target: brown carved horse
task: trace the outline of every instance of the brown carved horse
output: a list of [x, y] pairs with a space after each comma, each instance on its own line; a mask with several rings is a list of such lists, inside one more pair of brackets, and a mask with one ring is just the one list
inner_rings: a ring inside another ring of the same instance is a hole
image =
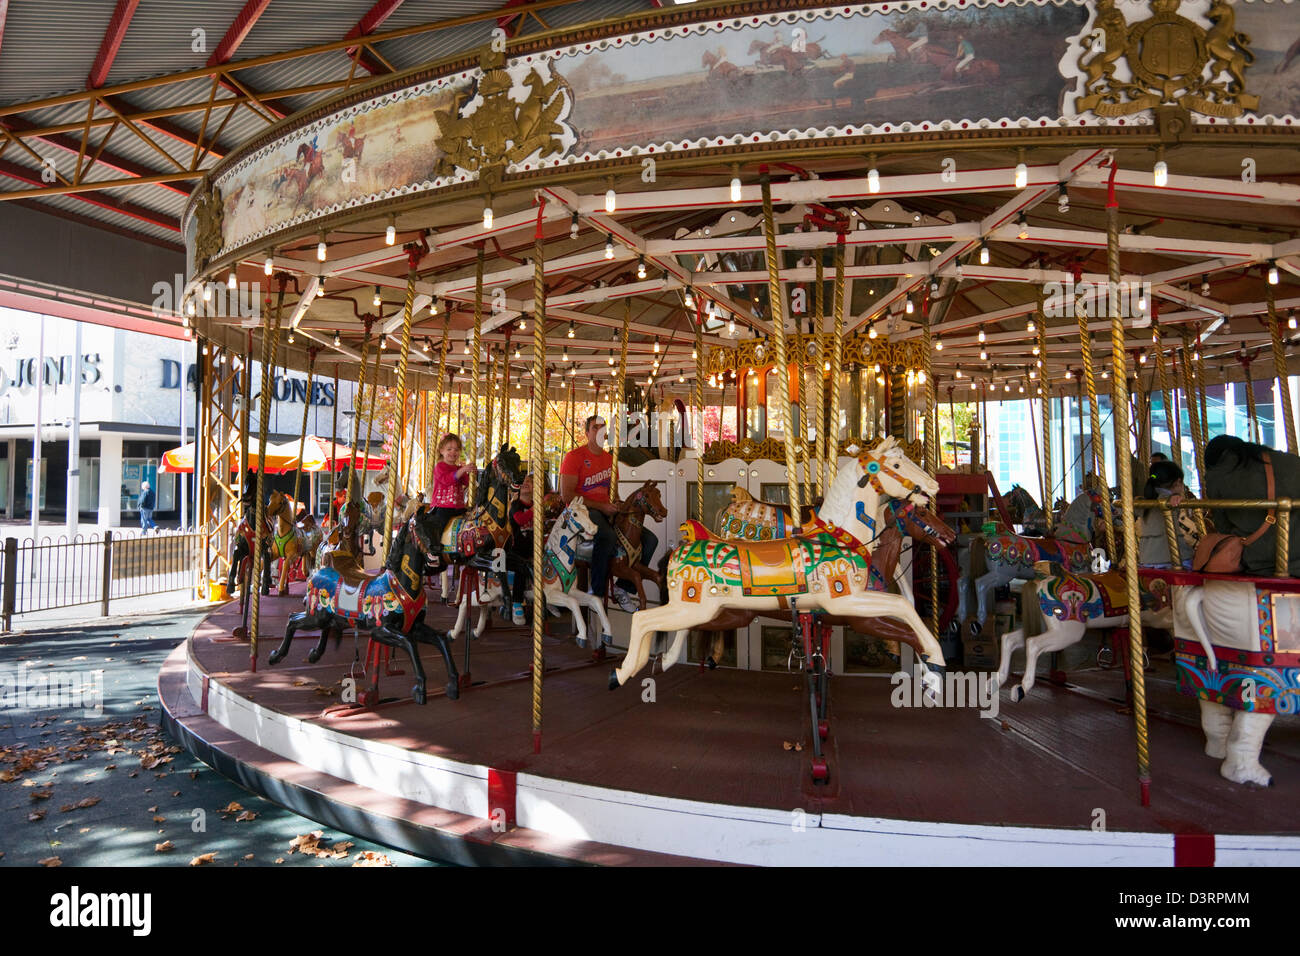
[[266, 510], [266, 521], [273, 522], [269, 550], [271, 559], [281, 558], [278, 589], [281, 595], [287, 594], [291, 570], [297, 565], [305, 581], [314, 568], [314, 558], [309, 549], [307, 535], [294, 519], [294, 506], [291, 496], [275, 489], [269, 497]]
[[[662, 574], [645, 563], [648, 556], [641, 553], [641, 543], [646, 515], [657, 521], [663, 521], [667, 516], [667, 508], [663, 505], [657, 484], [652, 480], [648, 480], [623, 503], [614, 522], [615, 531], [620, 541], [610, 568], [610, 580], [628, 579], [635, 584], [640, 610], [645, 610], [647, 604], [643, 581], [648, 579], [659, 588], [661, 600], [664, 596], [664, 584]], [[629, 560], [628, 547], [637, 553], [636, 560]]]

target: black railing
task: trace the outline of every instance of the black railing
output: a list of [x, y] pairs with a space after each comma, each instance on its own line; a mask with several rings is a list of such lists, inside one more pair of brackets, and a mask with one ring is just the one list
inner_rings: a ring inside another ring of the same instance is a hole
[[31, 539], [6, 538], [0, 568], [0, 623], [5, 631], [11, 628], [13, 615], [98, 603], [102, 616], [108, 616], [111, 601], [195, 588], [205, 533], [201, 531], [162, 531], [145, 535], [109, 531], [69, 540], [65, 536], [37, 543]]

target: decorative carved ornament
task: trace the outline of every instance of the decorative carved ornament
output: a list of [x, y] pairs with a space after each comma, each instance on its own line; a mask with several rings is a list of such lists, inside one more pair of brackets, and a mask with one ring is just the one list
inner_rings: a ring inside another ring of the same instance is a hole
[[[924, 344], [920, 339], [892, 342], [882, 337], [872, 339], [865, 333], [844, 338], [842, 362], [844, 366], [855, 365], [862, 366], [879, 364], [884, 368], [923, 369]], [[769, 368], [775, 364], [776, 349], [769, 338], [743, 340], [732, 347], [724, 346], [710, 348], [706, 356], [705, 371], [710, 375]], [[828, 333], [791, 336], [787, 339], [787, 355], [793, 364], [817, 366], [829, 361], [832, 354], [833, 336]]]
[[[1234, 118], [1258, 108], [1260, 97], [1245, 92], [1247, 66], [1255, 60], [1248, 35], [1236, 31], [1233, 6], [1226, 0], [1214, 0], [1205, 16], [1212, 25], [1209, 30], [1177, 13], [1182, 0], [1150, 0], [1153, 16], [1131, 25], [1113, 0], [1099, 0], [1093, 29], [1081, 38], [1082, 53], [1077, 63], [1084, 76], [1084, 94], [1076, 100], [1076, 110], [1108, 117], [1124, 116], [1162, 106], [1179, 106], [1189, 111], [1217, 117]], [[1132, 78], [1123, 82], [1116, 75], [1121, 59], [1127, 66]]]
[[[730, 459], [736, 459], [749, 463], [760, 460], [772, 461], [783, 464], [785, 460], [784, 440], [769, 437], [759, 441], [746, 438], [739, 442], [722, 440], [711, 442], [706, 448], [701, 458], [702, 464], [715, 465]], [[854, 457], [879, 440], [848, 437], [840, 440], [838, 450], [839, 457]], [[906, 455], [915, 461], [923, 460], [923, 444], [920, 440], [902, 444]], [[796, 442], [796, 461], [802, 463], [811, 458], [816, 459], [815, 448]]]
[[[489, 45], [480, 54], [481, 77], [475, 87], [457, 95], [451, 108], [434, 112], [439, 131], [438, 146], [443, 154], [438, 160], [435, 171], [438, 176], [451, 177], [459, 170], [479, 174], [480, 181], [490, 188], [499, 181], [507, 164], [520, 162], [536, 153], [542, 159], [562, 151], [566, 128], [562, 121], [571, 107], [573, 98], [568, 82], [553, 68], [548, 81], [536, 67], [529, 68], [522, 82], [530, 91], [521, 103], [508, 96], [515, 82], [506, 68], [506, 52], [493, 50]], [[478, 104], [466, 113], [470, 103]]]
[[223, 245], [222, 228], [224, 209], [220, 188], [213, 186], [209, 189], [202, 190], [195, 208], [196, 224], [196, 235], [194, 249], [196, 270], [202, 270], [211, 259], [219, 252]]

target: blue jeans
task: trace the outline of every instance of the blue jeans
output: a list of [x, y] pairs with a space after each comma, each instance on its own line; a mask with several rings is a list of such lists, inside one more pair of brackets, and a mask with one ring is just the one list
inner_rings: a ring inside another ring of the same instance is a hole
[[153, 520], [153, 513], [154, 509], [148, 509], [140, 508], [140, 517], [142, 533], [152, 528], [157, 531], [158, 527]]

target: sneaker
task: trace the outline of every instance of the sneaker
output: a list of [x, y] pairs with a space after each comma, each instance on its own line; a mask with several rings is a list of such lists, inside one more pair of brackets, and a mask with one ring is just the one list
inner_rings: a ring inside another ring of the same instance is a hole
[[627, 613], [636, 613], [640, 608], [638, 599], [634, 597], [625, 590], [619, 587], [614, 587], [611, 592], [611, 596], [620, 608]]
[[514, 603], [512, 609], [512, 623], [517, 626], [521, 626], [526, 625], [527, 621], [525, 615], [522, 603]]

